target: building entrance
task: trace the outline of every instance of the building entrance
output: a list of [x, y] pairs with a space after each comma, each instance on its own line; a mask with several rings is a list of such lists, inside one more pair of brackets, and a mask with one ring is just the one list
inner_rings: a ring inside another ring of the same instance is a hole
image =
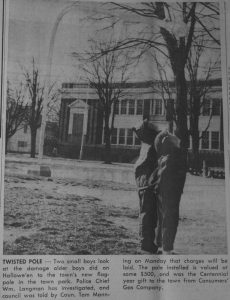
[[73, 143], [79, 146], [81, 145], [83, 130], [84, 114], [80, 113], [75, 113], [73, 116], [73, 126], [72, 135]]

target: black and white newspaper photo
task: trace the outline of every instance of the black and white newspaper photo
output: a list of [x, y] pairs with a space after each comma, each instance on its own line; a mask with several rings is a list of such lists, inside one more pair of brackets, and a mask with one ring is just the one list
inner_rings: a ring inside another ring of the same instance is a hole
[[3, 108], [5, 101], [5, 93], [4, 89], [6, 88], [6, 84], [4, 84], [4, 82], [6, 78], [6, 71], [5, 73], [6, 63], [5, 55], [6, 47], [6, 29], [7, 23], [6, 16], [5, 11], [6, 13], [6, 7], [5, 2], [1, 1], [0, 4], [0, 218], [1, 222], [0, 227], [0, 268], [2, 272], [2, 248], [3, 244], [2, 240], [3, 236], [3, 213], [2, 208], [4, 189], [3, 183], [4, 171], [4, 161], [3, 157], [4, 153], [2, 137], [2, 134], [4, 130], [4, 117]]
[[229, 125], [230, 100], [230, 5], [229, 1], [201, 2], [185, 1], [127, 1], [25, 0], [2, 0], [1, 5], [1, 147], [1, 222], [0, 226], [1, 288], [0, 299], [108, 299], [161, 300], [182, 299], [227, 300], [230, 296], [229, 267], [230, 225], [230, 198], [229, 165], [230, 143]]

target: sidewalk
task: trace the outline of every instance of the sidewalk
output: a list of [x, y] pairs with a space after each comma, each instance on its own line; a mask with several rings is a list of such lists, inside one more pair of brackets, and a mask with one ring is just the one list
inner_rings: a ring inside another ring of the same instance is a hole
[[[58, 178], [75, 178], [80, 179], [93, 180], [112, 181], [118, 183], [131, 184], [135, 184], [134, 175], [134, 170], [132, 164], [125, 164], [121, 163], [105, 164], [100, 161], [91, 161], [72, 159], [57, 157], [44, 157], [42, 161], [42, 165], [50, 166], [51, 172], [51, 176]], [[35, 170], [39, 167], [37, 158], [30, 158], [28, 154], [7, 154], [5, 161], [6, 163], [6, 173], [22, 174], [26, 175], [28, 171], [33, 169]]]
[[[89, 167], [96, 166], [100, 168], [123, 168], [127, 169], [128, 168], [133, 169], [134, 164], [123, 163], [119, 163], [105, 164], [101, 161], [97, 161], [73, 159], [60, 157], [56, 157], [44, 156], [42, 160], [43, 164], [56, 165], [69, 165], [73, 167], [77, 165], [87, 166]], [[8, 162], [8, 161], [13, 162], [20, 163], [33, 164], [37, 164], [38, 162], [38, 158], [32, 158], [27, 154], [16, 154], [10, 153], [6, 155], [6, 157], [5, 161]]]
[[[51, 171], [51, 176], [55, 178], [72, 178], [88, 180], [93, 180], [110, 181], [118, 183], [131, 184], [135, 185], [134, 172], [134, 165], [132, 164], [119, 163], [105, 164], [100, 161], [92, 161], [80, 160], [56, 157], [44, 157], [42, 164], [50, 167]], [[35, 170], [39, 167], [37, 158], [30, 158], [28, 154], [7, 154], [6, 159], [6, 174], [18, 174], [27, 175], [29, 170]], [[211, 187], [224, 186], [225, 180], [209, 178], [187, 174], [185, 190], [200, 190], [202, 185]]]

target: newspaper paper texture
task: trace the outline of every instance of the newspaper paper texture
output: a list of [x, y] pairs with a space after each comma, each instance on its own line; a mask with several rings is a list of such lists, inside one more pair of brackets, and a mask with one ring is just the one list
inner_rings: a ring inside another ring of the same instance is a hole
[[230, 293], [229, 275], [230, 219], [229, 153], [230, 149], [229, 116], [230, 74], [229, 51], [230, 5], [227, 1], [203, 2], [98, 1], [52, 0], [3, 0], [0, 7], [1, 19], [1, 176], [1, 299], [164, 299], [229, 299]]

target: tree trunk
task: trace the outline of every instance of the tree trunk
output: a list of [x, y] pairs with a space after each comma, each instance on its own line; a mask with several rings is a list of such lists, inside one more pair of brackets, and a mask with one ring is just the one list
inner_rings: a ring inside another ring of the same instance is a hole
[[197, 170], [199, 170], [201, 166], [200, 167], [199, 148], [200, 137], [199, 134], [199, 126], [200, 108], [200, 100], [201, 102], [200, 96], [196, 96], [196, 94], [193, 98], [193, 102], [191, 114], [192, 120], [193, 120], [191, 125], [193, 126], [191, 127], [192, 133], [192, 148], [194, 163], [194, 168]]
[[111, 151], [110, 134], [110, 129], [108, 125], [109, 124], [105, 124], [104, 128], [105, 144], [105, 154], [104, 161], [106, 164], [110, 164], [111, 162]]
[[31, 158], [35, 158], [36, 150], [36, 139], [37, 129], [31, 128]]
[[175, 79], [176, 97], [176, 107], [177, 129], [178, 135], [181, 140], [181, 145], [184, 150], [186, 156], [189, 143], [188, 142], [188, 137], [187, 114], [187, 84], [185, 76], [185, 65], [187, 60], [186, 55], [185, 38], [180, 38], [180, 41], [177, 41], [174, 36], [165, 29], [161, 28], [161, 33], [163, 37], [166, 42], [169, 55], [170, 62]]
[[188, 135], [187, 114], [187, 85], [185, 77], [184, 67], [180, 66], [179, 66], [178, 70], [175, 74], [176, 94], [176, 108], [177, 124], [177, 128], [181, 141], [181, 145], [183, 149], [187, 152], [188, 147], [189, 143]]

